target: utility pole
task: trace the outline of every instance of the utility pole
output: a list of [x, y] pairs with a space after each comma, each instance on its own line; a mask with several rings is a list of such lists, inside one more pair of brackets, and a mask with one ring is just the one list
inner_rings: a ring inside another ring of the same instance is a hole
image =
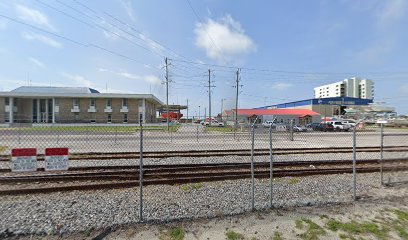
[[235, 139], [236, 130], [237, 132], [238, 116], [238, 103], [239, 87], [239, 80], [240, 82], [239, 75], [240, 70], [238, 67], [236, 74], [236, 94], [235, 111], [235, 119], [234, 136]]
[[223, 116], [222, 118], [223, 114], [223, 104], [224, 100], [228, 100], [226, 98], [222, 98], [221, 101], [221, 120], [223, 120]]
[[186, 108], [187, 112], [187, 116], [186, 123], [188, 123], [188, 98], [187, 100], [187, 110]]
[[212, 86], [211, 83], [211, 71], [212, 70], [208, 69], [208, 85], [209, 101], [209, 125], [211, 126], [212, 119], [211, 118], [211, 88], [216, 86]]
[[168, 60], [166, 56], [165, 60], [166, 76], [165, 75], [166, 81], [166, 108], [167, 124], [167, 131], [169, 131], [169, 104], [168, 87], [169, 80], [168, 75]]

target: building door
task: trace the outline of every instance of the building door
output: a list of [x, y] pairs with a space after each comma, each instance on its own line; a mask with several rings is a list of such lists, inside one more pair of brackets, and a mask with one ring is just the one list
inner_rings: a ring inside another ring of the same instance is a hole
[[46, 99], [40, 99], [40, 108], [39, 106], [40, 114], [40, 123], [46, 123], [47, 121], [47, 117], [46, 119], [47, 115], [46, 108], [47, 108], [46, 103]]

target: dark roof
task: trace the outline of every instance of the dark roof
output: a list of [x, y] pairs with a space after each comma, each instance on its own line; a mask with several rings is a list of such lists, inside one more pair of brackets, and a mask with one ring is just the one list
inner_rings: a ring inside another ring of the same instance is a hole
[[11, 92], [22, 93], [64, 93], [68, 94], [72, 93], [75, 94], [98, 93], [100, 92], [96, 90], [91, 88], [83, 87], [53, 87], [33, 86], [22, 86], [11, 91]]

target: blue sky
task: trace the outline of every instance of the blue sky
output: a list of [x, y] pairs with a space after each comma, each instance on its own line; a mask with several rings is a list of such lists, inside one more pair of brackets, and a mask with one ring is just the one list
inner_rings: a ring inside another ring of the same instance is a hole
[[408, 49], [405, 45], [408, 41], [408, 1], [403, 0], [375, 1], [356, 0], [284, 1], [186, 1], [141, 1], [119, 0], [106, 1], [76, 0], [2, 0], [0, 4], [0, 57], [0, 90], [6, 91], [24, 85], [81, 86], [93, 87], [103, 92], [152, 93], [165, 101], [164, 68], [164, 57], [170, 58], [170, 103], [183, 104], [189, 99], [190, 114], [197, 114], [199, 105], [202, 113], [208, 106], [208, 69], [211, 69], [213, 114], [220, 111], [222, 98], [225, 108], [231, 108], [234, 102], [236, 70], [241, 67], [240, 107], [248, 108], [313, 97], [313, 87], [355, 76], [372, 79], [375, 83], [375, 100], [385, 102], [396, 107], [399, 113], [408, 114]]

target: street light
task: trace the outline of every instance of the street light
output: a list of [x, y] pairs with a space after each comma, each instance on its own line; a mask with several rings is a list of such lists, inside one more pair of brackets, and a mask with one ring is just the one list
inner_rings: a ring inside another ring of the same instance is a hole
[[224, 100], [228, 100], [226, 98], [222, 98], [221, 101], [221, 122], [223, 119], [222, 115], [223, 117], [223, 104]]
[[198, 106], [199, 108], [199, 116], [198, 117], [200, 121], [201, 119], [201, 117], [200, 106]]

